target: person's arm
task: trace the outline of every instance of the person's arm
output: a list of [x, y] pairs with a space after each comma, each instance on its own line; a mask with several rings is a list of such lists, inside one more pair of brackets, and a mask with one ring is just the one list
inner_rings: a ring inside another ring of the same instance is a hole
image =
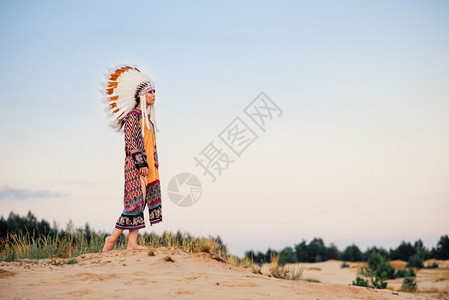
[[135, 113], [131, 113], [126, 121], [124, 125], [124, 131], [126, 147], [131, 154], [136, 167], [139, 171], [142, 168], [148, 168], [147, 157], [145, 150], [140, 126], [138, 120], [138, 115]]

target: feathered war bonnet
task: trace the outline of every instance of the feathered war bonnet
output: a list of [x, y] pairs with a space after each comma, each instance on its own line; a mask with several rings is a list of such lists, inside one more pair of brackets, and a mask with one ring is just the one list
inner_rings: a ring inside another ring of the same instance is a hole
[[118, 66], [108, 70], [107, 74], [105, 74], [106, 80], [102, 85], [101, 91], [104, 95], [103, 101], [108, 106], [104, 109], [108, 112], [109, 116], [115, 118], [110, 122], [110, 126], [117, 131], [120, 131], [124, 124], [124, 119], [129, 112], [135, 108], [140, 99], [140, 109], [143, 115], [142, 137], [144, 136], [145, 128], [151, 129], [148, 122], [148, 113], [150, 114], [150, 118], [155, 127], [155, 137], [158, 130], [156, 124], [154, 103], [149, 105], [149, 113], [146, 107], [146, 92], [152, 90], [156, 90], [152, 80], [135, 67], [127, 66]]

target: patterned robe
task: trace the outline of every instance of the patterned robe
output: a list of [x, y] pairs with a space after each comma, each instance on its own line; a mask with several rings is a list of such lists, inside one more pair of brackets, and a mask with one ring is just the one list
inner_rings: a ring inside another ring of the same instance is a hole
[[[125, 160], [124, 206], [124, 210], [121, 215], [116, 224], [116, 228], [127, 229], [133, 229], [144, 228], [143, 211], [146, 205], [149, 209], [149, 220], [151, 225], [162, 221], [161, 198], [161, 193], [158, 169], [159, 165], [153, 124], [149, 118], [150, 129], [145, 128], [145, 134], [142, 139], [141, 128], [144, 124], [141, 111], [134, 108], [125, 118], [124, 130], [125, 148], [126, 155]], [[141, 185], [141, 176], [144, 180], [146, 185], [146, 194], [144, 203]], [[148, 176], [144, 177], [140, 175], [139, 168], [148, 167]]]

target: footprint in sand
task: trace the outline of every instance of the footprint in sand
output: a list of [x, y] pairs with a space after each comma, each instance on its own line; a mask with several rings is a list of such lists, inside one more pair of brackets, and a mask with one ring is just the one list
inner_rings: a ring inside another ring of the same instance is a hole
[[133, 284], [146, 285], [157, 283], [158, 283], [158, 281], [146, 279], [147, 278], [135, 278], [127, 282], [126, 283], [126, 284], [133, 285]]
[[66, 294], [69, 294], [67, 295], [77, 296], [81, 296], [89, 294], [90, 294], [94, 293], [90, 290], [74, 290], [76, 291], [72, 291]]
[[230, 281], [221, 281], [220, 283], [219, 281], [217, 285], [227, 287], [255, 287], [256, 285], [256, 284], [252, 282], [248, 282]]
[[177, 291], [177, 294], [185, 294], [189, 295], [193, 294], [192, 291], [187, 290], [183, 291], [184, 290], [181, 290]]
[[86, 273], [79, 273], [72, 275], [67, 275], [63, 277], [67, 278], [74, 279], [85, 281], [103, 281], [108, 279], [120, 277], [116, 273], [108, 274], [103, 275], [99, 274], [84, 272]]
[[0, 278], [4, 278], [13, 276], [19, 274], [16, 272], [10, 271], [2, 269], [0, 269]]

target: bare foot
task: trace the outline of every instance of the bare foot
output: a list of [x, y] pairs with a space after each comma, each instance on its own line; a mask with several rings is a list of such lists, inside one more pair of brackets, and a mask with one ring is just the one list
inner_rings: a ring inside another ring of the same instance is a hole
[[106, 252], [112, 250], [115, 243], [114, 243], [110, 241], [109, 242], [110, 236], [107, 236], [105, 239], [105, 243], [103, 248], [102, 251], [102, 252]]
[[148, 247], [140, 245], [136, 245], [130, 246], [128, 244], [127, 249], [128, 250], [142, 250], [149, 249]]

